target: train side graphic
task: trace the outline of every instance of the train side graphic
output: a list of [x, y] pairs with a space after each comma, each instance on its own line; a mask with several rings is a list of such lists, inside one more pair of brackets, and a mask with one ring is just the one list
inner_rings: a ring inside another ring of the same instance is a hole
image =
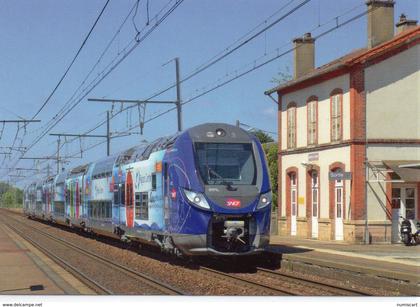
[[24, 189], [24, 212], [28, 216], [83, 229], [91, 232], [115, 236], [123, 240], [141, 242], [160, 246], [163, 251], [180, 255], [247, 255], [261, 253], [268, 244], [272, 198], [268, 171], [262, 146], [256, 137], [237, 127], [225, 124], [210, 123], [197, 126], [169, 137], [163, 137], [152, 142], [134, 147], [120, 153], [89, 164], [81, 165], [70, 170], [31, 184]]

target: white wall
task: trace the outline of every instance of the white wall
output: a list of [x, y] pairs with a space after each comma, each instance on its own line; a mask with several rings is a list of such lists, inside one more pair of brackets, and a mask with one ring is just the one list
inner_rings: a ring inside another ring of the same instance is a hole
[[[329, 218], [329, 178], [328, 180], [329, 166], [335, 162], [340, 162], [345, 164], [345, 171], [350, 171], [350, 146], [320, 151], [319, 152], [319, 161], [310, 162], [320, 167], [320, 218]], [[302, 217], [306, 216], [306, 168], [300, 163], [308, 161], [308, 153], [302, 153], [300, 154], [288, 155], [282, 157], [282, 172], [281, 176], [282, 188], [282, 216], [286, 216], [286, 169], [293, 166], [298, 168], [298, 196], [305, 198], [304, 205], [299, 207], [298, 212], [298, 216]], [[346, 181], [345, 191], [346, 197], [345, 201], [347, 210], [350, 199], [350, 181]], [[346, 211], [346, 218], [349, 216]]]
[[297, 105], [297, 147], [307, 147], [307, 113], [306, 102], [309, 97], [313, 95], [318, 96], [318, 144], [330, 143], [330, 94], [334, 89], [339, 88], [343, 90], [343, 139], [345, 140], [350, 138], [350, 106], [349, 83], [349, 75], [345, 74], [336, 78], [299, 90], [299, 91], [287, 94], [282, 97], [282, 129], [281, 133], [283, 150], [287, 149], [287, 105], [291, 102], [295, 102]]
[[365, 71], [365, 82], [367, 106], [367, 116], [368, 138], [387, 138], [420, 139], [420, 76], [419, 72], [420, 64], [420, 47], [417, 45], [409, 49], [375, 65], [368, 67]]

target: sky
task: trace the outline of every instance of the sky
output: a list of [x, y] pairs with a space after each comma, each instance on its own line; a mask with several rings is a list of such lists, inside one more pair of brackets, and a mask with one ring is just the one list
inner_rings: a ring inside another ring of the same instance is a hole
[[[243, 37], [248, 38], [304, 1], [296, 0], [185, 0], [104, 79], [83, 98], [77, 106], [47, 133], [65, 133], [82, 134], [106, 118], [106, 111], [111, 109], [114, 115], [121, 108], [121, 104], [88, 102], [86, 98], [146, 99], [175, 82], [175, 56], [180, 59], [181, 79], [220, 53]], [[41, 1], [0, 0], [0, 120], [23, 118], [30, 119], [47, 99], [73, 58], [104, 5], [106, 0]], [[90, 88], [86, 86], [106, 69], [113, 59], [124, 54], [124, 47], [136, 37], [136, 29], [145, 28], [141, 35], [154, 24], [158, 11], [173, 4], [175, 0], [149, 0], [149, 25], [147, 26], [147, 0], [140, 0], [136, 14], [132, 13], [104, 56], [97, 61], [129, 12], [137, 4], [135, 0], [111, 0], [71, 69], [48, 103], [36, 118], [42, 122], [29, 124], [26, 129], [15, 124], [0, 125], [0, 152], [9, 151], [8, 146], [29, 146], [48, 128], [47, 124], [67, 102], [77, 102], [71, 97], [83, 97]], [[307, 32], [314, 36], [366, 10], [365, 0], [312, 0], [254, 39], [225, 58], [181, 85], [182, 100], [187, 101], [191, 98], [292, 47], [291, 41]], [[276, 85], [272, 79], [280, 74], [293, 74], [293, 53], [288, 53], [266, 65], [184, 105], [183, 110], [183, 128], [207, 122], [222, 122], [234, 124], [236, 120], [258, 129], [273, 132], [272, 137], [277, 139], [277, 105], [263, 93]], [[315, 46], [316, 66], [320, 66], [355, 49], [366, 46], [366, 16], [365, 16], [318, 39]], [[143, 136], [137, 127], [131, 130], [137, 134], [113, 139], [111, 143], [111, 153], [115, 153], [140, 143], [177, 132], [176, 112], [170, 112], [145, 124]], [[62, 139], [61, 155], [79, 157], [70, 159], [64, 167], [69, 168], [104, 157], [106, 153], [106, 144], [85, 150], [104, 139], [91, 138], [67, 142]], [[45, 168], [48, 161], [21, 160], [16, 164], [19, 151], [12, 151], [13, 155], [0, 155], [0, 180], [11, 179], [5, 175], [18, 173], [3, 168]], [[111, 132], [116, 135], [138, 124], [138, 111], [134, 108], [111, 119]], [[25, 157], [45, 157], [56, 153], [57, 138], [47, 134], [26, 153]], [[420, 8], [417, 0], [397, 0], [395, 6], [395, 23], [403, 12], [411, 19], [419, 19]], [[171, 105], [146, 105], [145, 120], [171, 107]], [[174, 101], [177, 92], [173, 89], [153, 99]], [[96, 62], [95, 69], [81, 88], [87, 91], [77, 90]], [[21, 186], [36, 177], [30, 175], [30, 179], [13, 178]], [[102, 126], [91, 133], [104, 135], [106, 127]], [[55, 171], [55, 161], [49, 161]]]

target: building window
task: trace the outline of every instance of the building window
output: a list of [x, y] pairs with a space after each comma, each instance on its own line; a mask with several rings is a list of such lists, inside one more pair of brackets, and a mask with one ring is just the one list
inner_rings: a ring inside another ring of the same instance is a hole
[[338, 141], [342, 139], [342, 94], [341, 92], [337, 92], [331, 95], [331, 141]]
[[308, 132], [307, 130], [308, 139], [307, 141], [308, 145], [313, 145], [317, 143], [317, 99], [315, 98], [310, 98], [307, 103], [307, 126]]
[[297, 147], [296, 146], [296, 106], [294, 103], [290, 103], [287, 109], [287, 146], [289, 149]]
[[148, 220], [148, 192], [136, 192], [135, 195], [135, 219], [146, 220]]

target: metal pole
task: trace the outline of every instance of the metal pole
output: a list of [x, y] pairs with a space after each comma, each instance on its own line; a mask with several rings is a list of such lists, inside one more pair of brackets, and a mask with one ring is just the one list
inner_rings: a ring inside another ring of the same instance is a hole
[[368, 224], [368, 180], [369, 180], [368, 175], [369, 177], [368, 164], [367, 158], [366, 156], [365, 165], [365, 178], [366, 176], [365, 183], [365, 200], [364, 198], [365, 204], [365, 227], [364, 232], [365, 236], [364, 241], [365, 244], [370, 244], [370, 240]]
[[179, 132], [182, 131], [182, 111], [181, 98], [180, 79], [180, 74], [179, 61], [179, 57], [175, 58], [176, 70], [176, 88], [177, 96], [176, 100], [177, 112], [178, 130]]
[[56, 167], [57, 175], [60, 171], [60, 137], [59, 135], [57, 142], [57, 156]]
[[236, 127], [238, 127], [239, 129], [240, 125], [240, 121], [238, 120], [236, 120]]
[[[364, 229], [365, 239], [364, 237], [365, 244], [370, 244], [370, 238], [368, 220], [368, 192], [369, 170], [368, 155], [368, 151], [367, 120], [367, 111], [366, 98], [365, 96], [364, 103], [364, 122], [365, 146], [364, 150], [365, 156], [365, 205], [365, 231]], [[365, 74], [365, 72], [362, 73]]]
[[107, 156], [111, 155], [110, 154], [110, 115], [108, 110], [107, 113], [107, 134], [106, 132], [107, 140]]

